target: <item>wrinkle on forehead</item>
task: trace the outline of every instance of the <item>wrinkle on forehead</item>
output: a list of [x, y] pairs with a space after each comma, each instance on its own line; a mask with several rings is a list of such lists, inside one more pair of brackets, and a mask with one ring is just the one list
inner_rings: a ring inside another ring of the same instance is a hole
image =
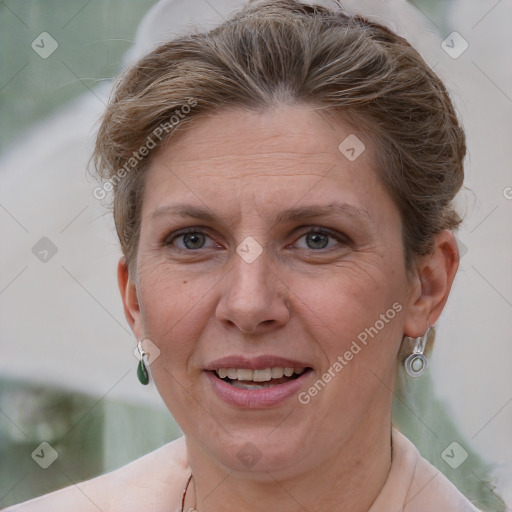
[[194, 161], [204, 158], [217, 158], [217, 148], [222, 145], [222, 156], [228, 157], [232, 154], [250, 156], [265, 155], [286, 157], [286, 151], [283, 147], [283, 141], [293, 143], [300, 139], [300, 145], [296, 145], [290, 154], [291, 158], [301, 155], [310, 155], [331, 154], [337, 150], [337, 146], [344, 138], [356, 130], [349, 123], [340, 121], [333, 124], [332, 120], [308, 105], [295, 105], [293, 106], [283, 106], [262, 112], [232, 108], [198, 118], [174, 134], [168, 144], [178, 151], [183, 160]]
[[170, 144], [159, 149], [149, 169], [147, 178], [151, 184], [143, 206], [145, 217], [160, 206], [187, 202], [223, 213], [232, 219], [243, 217], [274, 217], [283, 211], [297, 205], [324, 205], [336, 201], [352, 204], [357, 208], [365, 208], [370, 211], [372, 220], [380, 224], [382, 213], [375, 215], [379, 197], [385, 194], [373, 169], [370, 151], [366, 151], [355, 161], [350, 161], [338, 151], [339, 142], [354, 130], [351, 126], [343, 123], [328, 124], [311, 109], [294, 107], [270, 112], [223, 111], [215, 116], [202, 118], [193, 123]]
[[[277, 151], [273, 153], [261, 153], [255, 152], [249, 155], [245, 153], [233, 151], [232, 153], [226, 153], [213, 157], [207, 157], [203, 156], [190, 158], [186, 156], [179, 159], [179, 163], [174, 163], [171, 170], [165, 163], [163, 166], [175, 173], [186, 175], [191, 171], [198, 176], [204, 176], [224, 178], [254, 177], [263, 176], [269, 177], [315, 175], [324, 175], [336, 162], [332, 155], [324, 153], [285, 153]], [[163, 165], [160, 159], [154, 161], [154, 166]]]

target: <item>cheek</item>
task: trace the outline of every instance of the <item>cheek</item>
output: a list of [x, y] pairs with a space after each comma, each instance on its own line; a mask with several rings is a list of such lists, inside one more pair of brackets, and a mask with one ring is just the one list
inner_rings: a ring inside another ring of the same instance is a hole
[[150, 339], [160, 350], [159, 357], [151, 364], [151, 374], [160, 395], [176, 421], [186, 428], [191, 417], [196, 417], [203, 412], [198, 405], [197, 374], [190, 374], [190, 362], [199, 338], [206, 327], [211, 310], [205, 290], [211, 290], [213, 285], [208, 286], [209, 278], [194, 280], [174, 272], [166, 265], [158, 264], [152, 267], [147, 264], [141, 273], [139, 270], [139, 296], [144, 336]]
[[211, 276], [192, 280], [173, 270], [170, 266], [163, 264], [152, 265], [148, 264], [140, 265], [139, 276], [139, 298], [144, 336], [152, 340], [159, 348], [162, 356], [160, 363], [172, 367], [174, 372], [184, 365], [208, 319], [208, 295], [212, 290], [215, 282]]
[[382, 357], [388, 354], [391, 362], [397, 344], [401, 338], [405, 292], [400, 273], [385, 265], [373, 265], [368, 260], [365, 264], [352, 264], [340, 265], [335, 269], [330, 269], [329, 273], [313, 277], [296, 276], [291, 287], [299, 299], [295, 301], [298, 319], [310, 333], [325, 356], [326, 363], [331, 366], [338, 356], [343, 356], [347, 352], [353, 352], [346, 355], [353, 360], [359, 360], [363, 365], [378, 368], [382, 363]]
[[392, 385], [393, 371], [403, 332], [405, 291], [391, 270], [384, 272], [369, 265], [362, 266], [339, 269], [328, 278], [306, 282], [309, 292], [297, 314], [302, 320], [302, 326], [308, 331], [306, 335], [315, 343], [325, 365], [318, 370], [317, 378], [328, 384], [316, 386], [322, 392], [317, 392], [314, 386], [305, 391], [318, 408], [325, 411], [325, 417], [333, 417], [333, 424], [340, 426], [360, 418], [368, 409], [370, 404], [379, 391], [387, 394]]

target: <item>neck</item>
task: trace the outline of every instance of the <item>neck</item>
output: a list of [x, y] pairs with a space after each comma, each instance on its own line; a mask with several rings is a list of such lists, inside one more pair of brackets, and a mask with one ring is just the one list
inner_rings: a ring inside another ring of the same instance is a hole
[[305, 464], [302, 470], [295, 468], [293, 474], [267, 471], [256, 473], [248, 477], [247, 472], [239, 473], [221, 465], [187, 437], [187, 447], [193, 478], [186, 495], [184, 511], [194, 506], [200, 512], [209, 512], [221, 510], [232, 510], [256, 512], [275, 510], [282, 512], [314, 511], [331, 512], [367, 512], [384, 486], [391, 467], [391, 420], [389, 411], [386, 418], [371, 411], [338, 448], [331, 446], [326, 457], [322, 458], [315, 466]]

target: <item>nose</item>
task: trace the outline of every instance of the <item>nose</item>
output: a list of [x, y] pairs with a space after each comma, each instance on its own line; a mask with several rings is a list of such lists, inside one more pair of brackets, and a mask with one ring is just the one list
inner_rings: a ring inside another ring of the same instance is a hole
[[222, 322], [232, 327], [235, 326], [245, 334], [261, 334], [283, 326], [289, 321], [290, 313], [287, 303], [288, 288], [278, 277], [275, 270], [271, 269], [268, 262], [264, 251], [256, 260], [248, 263], [236, 253], [233, 258], [233, 266], [223, 281], [224, 285], [223, 293], [216, 310], [216, 317]]

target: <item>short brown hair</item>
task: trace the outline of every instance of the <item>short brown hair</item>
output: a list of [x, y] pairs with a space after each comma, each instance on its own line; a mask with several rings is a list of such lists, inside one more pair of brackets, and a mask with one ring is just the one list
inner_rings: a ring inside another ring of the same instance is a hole
[[[307, 5], [293, 0], [252, 1], [231, 19], [209, 32], [187, 35], [162, 44], [120, 76], [100, 126], [93, 157], [99, 175], [110, 182], [114, 193], [113, 210], [116, 229], [131, 272], [135, 272], [145, 172], [156, 149], [171, 138], [172, 134], [203, 114], [213, 113], [226, 106], [261, 110], [280, 104], [308, 104], [362, 128], [374, 145], [378, 159], [376, 170], [399, 209], [403, 224], [403, 238], [406, 267], [410, 269], [415, 256], [428, 254], [432, 250], [434, 235], [445, 229], [454, 229], [462, 221], [451, 204], [463, 181], [463, 162], [466, 150], [464, 134], [444, 84], [408, 42], [385, 27], [359, 16], [348, 15], [343, 9]], [[152, 151], [142, 159], [138, 153], [152, 138]], [[169, 122], [173, 117], [180, 118], [178, 123]]]

